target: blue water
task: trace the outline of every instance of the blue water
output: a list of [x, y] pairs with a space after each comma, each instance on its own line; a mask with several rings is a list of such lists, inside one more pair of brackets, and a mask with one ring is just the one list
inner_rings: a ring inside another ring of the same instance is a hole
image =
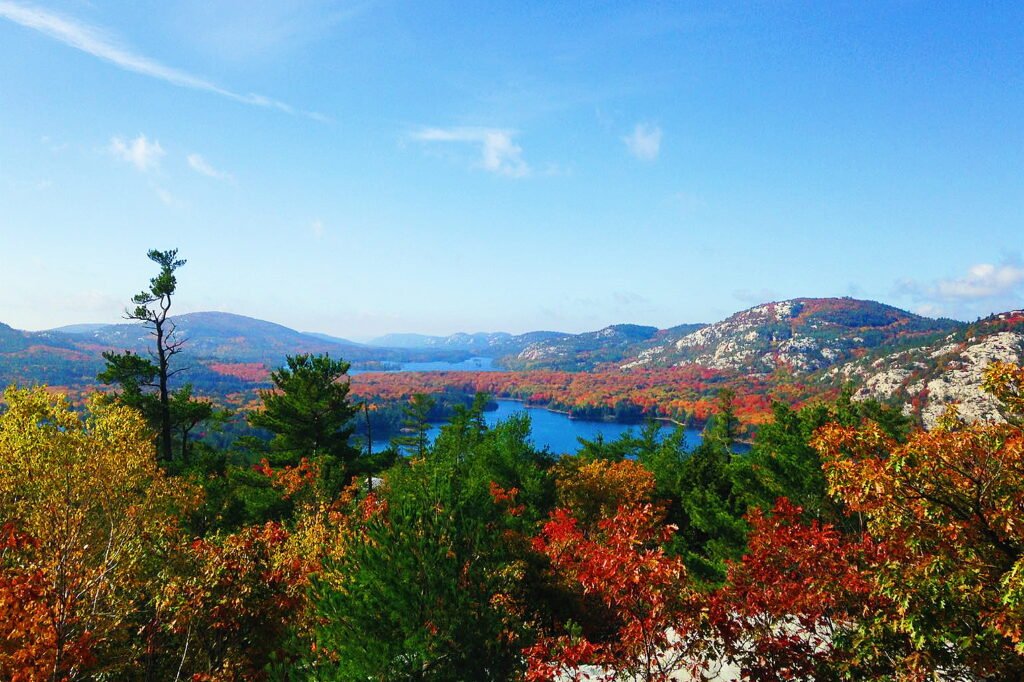
[[[594, 440], [601, 435], [605, 441], [614, 441], [627, 431], [639, 432], [640, 425], [630, 425], [611, 422], [571, 419], [565, 414], [550, 411], [540, 407], [532, 407], [518, 401], [497, 399], [497, 409], [485, 413], [485, 421], [490, 427], [518, 412], [525, 412], [530, 416], [532, 440], [538, 449], [546, 448], [554, 454], [574, 454], [580, 447], [579, 439]], [[459, 362], [413, 362], [401, 363], [401, 368], [394, 371], [500, 371], [493, 364], [493, 358], [477, 357]], [[701, 442], [700, 429], [688, 428], [685, 435], [686, 446], [691, 449]], [[373, 445], [375, 452], [388, 447], [388, 441], [375, 441]], [[434, 424], [429, 433], [431, 441], [436, 437], [442, 424]], [[671, 432], [673, 425], [665, 423], [661, 430], [663, 436]], [[739, 444], [735, 451], [746, 451], [747, 447]]]
[[401, 363], [401, 368], [395, 371], [410, 372], [443, 371], [498, 371], [499, 368], [493, 366], [494, 358], [482, 357], [475, 357], [459, 362], [446, 362], [442, 361], [426, 362], [409, 362]]
[[486, 357], [475, 357], [459, 362], [438, 361], [393, 363], [399, 366], [394, 369], [383, 370], [377, 369], [350, 369], [349, 376], [373, 372], [429, 372], [452, 371], [468, 371], [487, 372], [500, 371], [500, 368], [494, 366], [494, 359]]
[[[639, 433], [640, 426], [600, 421], [589, 421], [570, 418], [564, 414], [549, 411], [542, 408], [529, 406], [517, 401], [498, 399], [497, 409], [485, 413], [485, 421], [490, 426], [518, 412], [526, 412], [531, 420], [531, 432], [534, 445], [538, 448], [547, 448], [554, 454], [566, 454], [575, 453], [580, 447], [578, 439], [594, 440], [599, 434], [607, 441], [615, 440], [625, 432], [632, 429], [635, 433]], [[686, 445], [691, 448], [700, 443], [701, 439], [699, 430], [691, 428], [686, 430]], [[436, 424], [430, 430], [429, 435], [432, 441], [440, 430], [441, 424]], [[387, 442], [374, 442], [374, 450], [380, 450], [387, 446]], [[671, 425], [662, 426], [662, 433], [666, 435], [671, 431]]]

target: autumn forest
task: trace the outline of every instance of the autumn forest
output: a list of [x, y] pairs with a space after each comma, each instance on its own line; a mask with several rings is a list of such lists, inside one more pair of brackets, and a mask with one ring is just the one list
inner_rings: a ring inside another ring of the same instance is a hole
[[[279, 365], [209, 361], [206, 370], [257, 383], [239, 390], [198, 389], [181, 359], [200, 340], [180, 334], [171, 311], [183, 260], [175, 251], [149, 251], [156, 274], [128, 306], [127, 317], [148, 334], [145, 352], [105, 350], [94, 382], [70, 393], [29, 382], [7, 388], [0, 417], [0, 677], [15, 681], [130, 680], [702, 680], [1019, 679], [1024, 672], [1024, 366], [1000, 360], [985, 365], [979, 393], [999, 410], [981, 419], [962, 414], [953, 401], [929, 424], [917, 394], [907, 406], [861, 394], [852, 380], [823, 382], [791, 365], [759, 373], [695, 363], [613, 368], [355, 374], [346, 359], [312, 351], [287, 354]], [[493, 396], [513, 397], [585, 417], [628, 420], [638, 425], [619, 439], [582, 440], [574, 453], [553, 453], [534, 444], [526, 413], [489, 426], [483, 418]], [[855, 304], [800, 303], [804, 318], [844, 311], [864, 336], [872, 328]], [[886, 352], [928, 342], [929, 325], [917, 323]], [[989, 322], [999, 334], [1019, 323], [1005, 316]], [[685, 425], [702, 428], [699, 445], [686, 444]], [[886, 311], [881, 328], [905, 319]], [[668, 434], [655, 417], [677, 423]], [[391, 444], [374, 450], [382, 431]]]

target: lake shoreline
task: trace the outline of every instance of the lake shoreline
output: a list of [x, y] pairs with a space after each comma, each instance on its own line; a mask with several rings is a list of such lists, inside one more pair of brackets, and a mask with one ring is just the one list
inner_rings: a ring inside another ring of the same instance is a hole
[[[570, 420], [582, 422], [595, 423], [604, 423], [628, 426], [638, 426], [643, 425], [646, 420], [640, 421], [621, 421], [614, 419], [604, 419], [596, 420], [573, 417], [571, 411], [567, 410], [560, 410], [546, 405], [542, 405], [528, 402], [522, 398], [507, 396], [494, 396], [494, 400], [503, 400], [521, 403], [529, 409], [538, 409], [567, 416]], [[688, 428], [697, 428], [671, 417], [661, 416], [652, 416], [650, 419], [661, 422], [667, 422], [679, 427]]]

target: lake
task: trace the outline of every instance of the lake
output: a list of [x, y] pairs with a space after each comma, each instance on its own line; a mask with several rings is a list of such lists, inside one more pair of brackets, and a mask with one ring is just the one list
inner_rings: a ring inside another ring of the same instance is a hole
[[473, 357], [459, 362], [435, 361], [388, 363], [393, 369], [370, 369], [360, 368], [352, 369], [347, 373], [351, 376], [368, 373], [382, 372], [386, 373], [405, 372], [427, 372], [460, 371], [491, 372], [502, 370], [494, 365], [494, 359], [487, 357]]
[[494, 359], [487, 357], [474, 357], [460, 362], [445, 362], [441, 361], [431, 362], [407, 362], [401, 363], [401, 368], [393, 371], [410, 372], [449, 371], [499, 371], [499, 369], [493, 366]]
[[[564, 414], [550, 411], [543, 408], [530, 406], [518, 401], [497, 399], [497, 410], [485, 412], [485, 421], [490, 427], [518, 412], [526, 412], [531, 420], [532, 440], [537, 448], [548, 448], [552, 453], [559, 454], [575, 453], [579, 447], [578, 438], [593, 440], [600, 435], [607, 441], [614, 440], [628, 430], [639, 431], [642, 425], [631, 425], [600, 421], [590, 421], [570, 418]], [[688, 447], [693, 447], [701, 442], [699, 429], [689, 428], [686, 431], [686, 443]], [[440, 430], [440, 424], [434, 424], [428, 434], [432, 441]], [[380, 450], [387, 446], [387, 441], [374, 442], [374, 451]], [[662, 433], [667, 435], [671, 430], [672, 425], [668, 424], [662, 427]]]
[[[496, 399], [497, 409], [485, 413], [485, 420], [489, 427], [518, 412], [525, 412], [530, 416], [532, 438], [535, 446], [542, 449], [546, 447], [554, 454], [574, 454], [580, 447], [579, 438], [593, 441], [600, 435], [607, 441], [615, 440], [628, 431], [638, 432], [642, 426], [602, 421], [571, 419], [565, 414], [507, 399]], [[475, 357], [461, 362], [402, 362], [400, 368], [392, 371], [406, 372], [451, 371], [500, 371], [493, 363], [493, 358]], [[701, 442], [701, 433], [698, 428], [686, 428], [685, 443], [688, 448], [693, 448]], [[429, 436], [432, 442], [440, 430], [441, 423], [431, 425]], [[373, 442], [373, 451], [380, 451], [388, 446], [387, 440]], [[663, 436], [669, 434], [675, 426], [664, 421], [661, 431]], [[733, 448], [737, 453], [749, 450], [749, 444], [736, 443]]]

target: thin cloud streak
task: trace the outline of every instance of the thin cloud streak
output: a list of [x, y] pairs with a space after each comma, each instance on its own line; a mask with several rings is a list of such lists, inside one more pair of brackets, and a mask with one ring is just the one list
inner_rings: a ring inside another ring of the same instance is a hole
[[187, 161], [190, 167], [195, 171], [205, 176], [224, 181], [233, 182], [234, 178], [232, 174], [216, 169], [203, 157], [197, 153], [192, 153], [187, 156]]
[[300, 115], [322, 121], [329, 120], [321, 114], [297, 110], [289, 104], [255, 93], [241, 94], [221, 87], [210, 81], [178, 69], [164, 65], [121, 46], [102, 30], [38, 7], [0, 0], [0, 17], [41, 33], [57, 41], [115, 65], [122, 69], [160, 80], [176, 86], [207, 92], [245, 104], [276, 110], [293, 115]]
[[923, 284], [911, 279], [904, 279], [897, 282], [896, 291], [900, 294], [914, 296], [920, 299], [930, 298], [942, 301], [975, 300], [1014, 295], [1024, 283], [1024, 267], [1011, 262], [1005, 262], [999, 265], [984, 263], [972, 265], [963, 277], [940, 279], [929, 285]]
[[455, 128], [426, 128], [412, 134], [412, 138], [421, 142], [449, 142], [474, 144], [479, 146], [481, 156], [479, 166], [489, 172], [516, 178], [524, 177], [530, 174], [530, 167], [522, 157], [522, 148], [514, 142], [515, 131], [504, 129], [472, 127], [457, 127]]

